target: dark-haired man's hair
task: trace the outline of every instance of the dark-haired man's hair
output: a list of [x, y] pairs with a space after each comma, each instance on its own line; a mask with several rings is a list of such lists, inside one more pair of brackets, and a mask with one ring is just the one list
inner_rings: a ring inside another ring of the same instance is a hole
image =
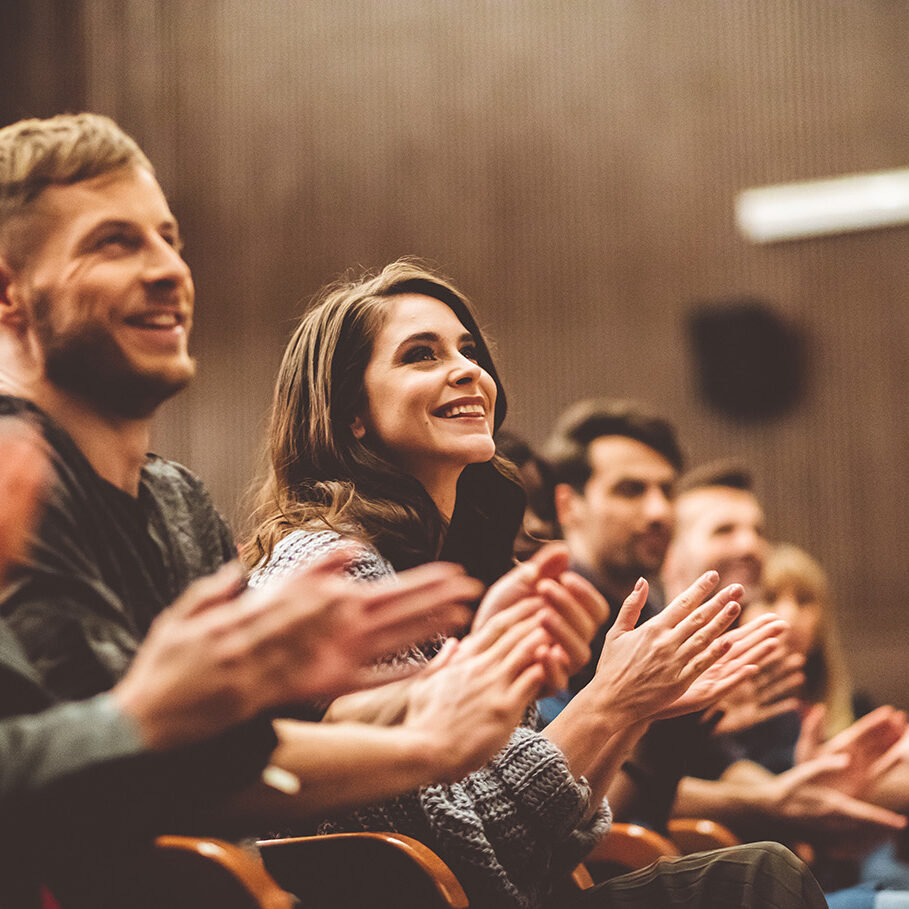
[[544, 455], [552, 469], [555, 482], [568, 484], [578, 491], [582, 491], [592, 473], [589, 457], [589, 447], [595, 439], [605, 436], [620, 436], [633, 439], [651, 448], [663, 457], [679, 472], [684, 468], [684, 458], [673, 427], [668, 421], [653, 414], [642, 405], [633, 402], [608, 399], [587, 399], [575, 403], [564, 412], [557, 422], [552, 435], [545, 446]]

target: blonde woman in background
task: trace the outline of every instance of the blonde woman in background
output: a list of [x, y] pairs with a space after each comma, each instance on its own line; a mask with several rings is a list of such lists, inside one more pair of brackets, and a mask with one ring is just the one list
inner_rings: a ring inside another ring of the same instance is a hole
[[745, 611], [752, 617], [766, 611], [774, 612], [789, 623], [790, 629], [786, 638], [791, 649], [805, 657], [804, 671], [805, 682], [800, 695], [807, 706], [823, 704], [825, 710], [823, 729], [826, 739], [848, 727], [855, 719], [852, 685], [838, 634], [828, 578], [820, 564], [804, 550], [791, 544], [781, 544], [774, 547], [765, 564], [763, 575], [763, 597]]

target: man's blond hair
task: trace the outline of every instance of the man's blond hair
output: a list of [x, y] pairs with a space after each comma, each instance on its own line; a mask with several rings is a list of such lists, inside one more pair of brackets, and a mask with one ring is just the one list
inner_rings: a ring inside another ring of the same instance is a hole
[[25, 119], [0, 129], [0, 250], [14, 268], [19, 266], [29, 243], [22, 219], [34, 206], [42, 191], [49, 186], [72, 184], [130, 166], [142, 167], [154, 172], [150, 163], [135, 141], [110, 118], [95, 113], [60, 114], [47, 119]]

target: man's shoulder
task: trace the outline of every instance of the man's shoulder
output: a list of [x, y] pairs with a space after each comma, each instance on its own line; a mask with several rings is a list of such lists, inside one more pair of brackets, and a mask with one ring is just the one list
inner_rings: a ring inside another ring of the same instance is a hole
[[154, 502], [154, 509], [167, 526], [167, 534], [182, 537], [182, 547], [187, 550], [197, 549], [220, 554], [210, 570], [216, 569], [220, 559], [232, 558], [234, 550], [233, 539], [227, 524], [214, 504], [208, 489], [194, 472], [180, 463], [150, 453], [143, 469], [140, 487], [140, 499], [146, 497]]
[[175, 461], [170, 460], [150, 452], [142, 472], [142, 484], [157, 493], [196, 497], [209, 501], [210, 497], [209, 492], [199, 477], [187, 467]]

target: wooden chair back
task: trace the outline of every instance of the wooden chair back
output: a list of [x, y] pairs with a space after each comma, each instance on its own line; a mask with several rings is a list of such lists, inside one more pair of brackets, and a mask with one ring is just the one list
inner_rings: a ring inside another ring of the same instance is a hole
[[216, 906], [220, 909], [293, 909], [295, 900], [273, 880], [255, 855], [233, 844], [215, 839], [183, 836], [162, 836], [157, 838], [149, 863], [148, 880], [137, 880], [137, 904], [173, 909], [209, 909]]
[[365, 909], [370, 906], [399, 909], [467, 909], [468, 901], [463, 889], [450, 869], [432, 850], [412, 838], [397, 834], [367, 832], [264, 840], [257, 843], [267, 870], [281, 886], [297, 896], [308, 909]]
[[600, 882], [609, 878], [644, 867], [662, 858], [678, 857], [682, 854], [675, 843], [653, 831], [635, 824], [614, 823], [610, 831], [584, 859], [584, 864], [595, 882]]
[[697, 852], [730, 847], [740, 845], [741, 841], [733, 832], [726, 827], [714, 821], [700, 818], [681, 818], [668, 821], [668, 832], [671, 839], [685, 855]]

